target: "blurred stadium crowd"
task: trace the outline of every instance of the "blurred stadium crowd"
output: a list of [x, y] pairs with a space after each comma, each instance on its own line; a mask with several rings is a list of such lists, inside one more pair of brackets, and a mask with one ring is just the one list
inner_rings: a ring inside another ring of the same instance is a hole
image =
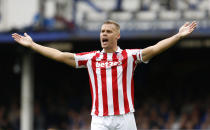
[[[51, 17], [45, 13], [46, 15], [45, 20], [37, 18], [38, 22], [42, 21], [43, 27], [48, 27], [51, 29], [55, 28], [59, 29], [71, 29], [76, 28], [78, 29], [97, 30], [100, 25], [107, 19], [111, 19], [117, 21], [121, 24], [121, 29], [151, 29], [151, 23], [154, 22], [160, 21], [177, 22], [181, 20], [198, 20], [196, 21], [202, 20], [206, 20], [210, 18], [210, 10], [209, 8], [210, 4], [210, 0], [104, 0], [80, 0], [68, 1], [62, 0], [64, 1], [54, 1], [56, 5], [55, 9], [59, 11], [53, 15], [51, 13]], [[165, 23], [164, 28], [175, 27], [170, 24]], [[66, 13], [69, 8], [75, 9], [70, 11], [71, 15]], [[46, 5], [50, 4], [50, 0], [48, 3], [47, 0], [43, 3]], [[135, 23], [145, 23], [139, 27], [138, 24], [132, 24]], [[46, 6], [45, 11], [50, 6]]]
[[[159, 101], [153, 98], [149, 98], [142, 102], [140, 106], [136, 108], [135, 116], [138, 129], [171, 129], [175, 130], [182, 129], [210, 129], [210, 107], [205, 105], [210, 102], [210, 98], [208, 95], [207, 100], [185, 101], [181, 103], [183, 104], [177, 106], [168, 100]], [[53, 97], [57, 100], [51, 100], [52, 97], [45, 97], [44, 101], [40, 102], [36, 102], [34, 108], [34, 126], [35, 130], [39, 130], [50, 129], [50, 128], [58, 130], [83, 130], [90, 129], [91, 118], [90, 113], [89, 107], [83, 105], [83, 107], [75, 108], [75, 106], [69, 106], [69, 103], [64, 101], [61, 95], [58, 97]], [[13, 102], [6, 105], [1, 104], [0, 109], [0, 130], [19, 130], [20, 114], [20, 108], [18, 102]]]
[[[209, 26], [209, 22], [207, 22], [210, 17], [210, 0], [40, 0], [34, 3], [38, 4], [34, 7], [36, 11], [31, 19], [26, 21], [31, 24], [25, 24], [25, 26], [22, 30], [25, 29], [31, 31], [41, 31], [46, 30], [50, 31], [55, 30], [72, 30], [76, 29], [93, 30], [97, 30], [103, 21], [110, 19], [117, 21], [121, 24], [121, 29], [131, 29], [146, 30], [160, 27], [157, 24], [158, 21], [165, 21], [164, 25], [161, 29], [167, 29], [176, 28], [177, 22], [182, 21], [187, 21], [193, 20], [200, 21], [200, 26], [203, 27]], [[0, 17], [0, 28], [4, 29], [8, 23], [7, 21], [13, 21], [7, 18], [3, 10], [4, 8], [4, 0], [0, 0]], [[15, 23], [12, 25], [8, 25], [14, 29], [19, 27], [14, 27]], [[157, 22], [153, 24], [151, 28], [151, 23]], [[20, 22], [20, 26], [24, 26]], [[1, 22], [3, 23], [1, 28]], [[141, 26], [138, 24], [141, 23]]]

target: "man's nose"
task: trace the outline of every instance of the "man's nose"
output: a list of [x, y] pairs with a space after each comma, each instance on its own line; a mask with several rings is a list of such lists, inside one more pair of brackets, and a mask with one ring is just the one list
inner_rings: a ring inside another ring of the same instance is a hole
[[107, 33], [105, 32], [104, 31], [103, 36], [107, 36]]

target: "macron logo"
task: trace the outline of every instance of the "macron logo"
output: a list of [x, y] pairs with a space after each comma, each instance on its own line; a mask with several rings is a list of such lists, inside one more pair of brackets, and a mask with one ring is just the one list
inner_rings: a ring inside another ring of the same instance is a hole
[[116, 62], [112, 61], [108, 61], [106, 62], [96, 62], [96, 68], [109, 68], [113, 66], [117, 66], [122, 64], [122, 62], [120, 61]]

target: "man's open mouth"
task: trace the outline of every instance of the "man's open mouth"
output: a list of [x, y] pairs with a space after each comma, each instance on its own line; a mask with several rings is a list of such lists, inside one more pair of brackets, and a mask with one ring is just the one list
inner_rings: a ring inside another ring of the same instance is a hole
[[108, 39], [107, 38], [103, 38], [102, 41], [103, 42], [108, 42]]

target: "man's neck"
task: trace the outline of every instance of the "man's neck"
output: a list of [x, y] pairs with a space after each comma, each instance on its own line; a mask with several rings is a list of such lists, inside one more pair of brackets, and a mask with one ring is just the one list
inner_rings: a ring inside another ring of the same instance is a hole
[[104, 49], [104, 52], [107, 53], [113, 53], [117, 51], [118, 47], [113, 47], [115, 48], [108, 49]]

